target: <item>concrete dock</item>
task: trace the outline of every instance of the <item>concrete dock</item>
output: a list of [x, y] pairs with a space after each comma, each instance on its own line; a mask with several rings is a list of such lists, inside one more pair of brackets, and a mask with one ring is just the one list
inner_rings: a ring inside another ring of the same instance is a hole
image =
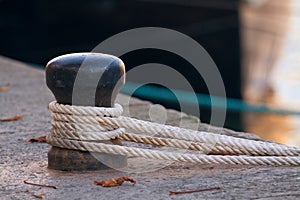
[[[37, 199], [26, 191], [28, 189], [35, 194], [44, 194], [44, 199], [150, 199], [283, 199], [300, 199], [300, 167], [276, 167], [216, 165], [198, 165], [183, 163], [173, 163], [161, 169], [154, 171], [137, 173], [112, 170], [80, 172], [64, 172], [47, 169], [47, 152], [51, 146], [45, 143], [27, 143], [29, 139], [49, 134], [51, 126], [50, 112], [46, 106], [55, 99], [45, 85], [45, 74], [43, 70], [32, 68], [20, 62], [0, 56], [0, 87], [9, 83], [12, 87], [8, 91], [0, 92], [0, 118], [4, 118], [18, 115], [24, 117], [18, 121], [0, 122], [0, 199]], [[140, 119], [149, 120], [148, 111], [152, 103], [136, 99], [130, 100], [130, 105], [126, 103], [130, 97], [120, 94], [117, 101], [125, 107], [130, 107], [130, 113]], [[122, 186], [106, 188], [94, 185], [93, 180], [103, 180], [121, 176], [129, 176], [135, 178], [138, 182], [134, 185], [125, 182]], [[167, 124], [176, 125], [181, 121], [184, 126], [190, 126], [198, 122], [195, 118], [173, 110], [167, 110]], [[251, 139], [260, 140], [257, 136], [211, 126], [201, 123], [198, 130], [208, 130], [220, 134], [224, 134]], [[207, 189], [218, 187], [222, 189], [179, 195], [169, 195], [169, 191], [177, 191]], [[54, 185], [59, 188], [56, 189], [32, 186], [23, 183], [24, 179], [36, 183]]]

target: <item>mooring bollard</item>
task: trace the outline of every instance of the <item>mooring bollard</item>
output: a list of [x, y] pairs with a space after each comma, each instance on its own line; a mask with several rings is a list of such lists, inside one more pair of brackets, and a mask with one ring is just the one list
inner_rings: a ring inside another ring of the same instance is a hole
[[[74, 53], [57, 57], [48, 62], [46, 69], [46, 82], [48, 87], [54, 95], [57, 102], [61, 104], [84, 106], [113, 107], [115, 102], [116, 97], [119, 91], [124, 84], [125, 80], [125, 68], [123, 62], [117, 57], [105, 54], [95, 53]], [[48, 153], [48, 167], [51, 169], [71, 171], [72, 170], [94, 170], [107, 169], [111, 167], [116, 168], [121, 168], [127, 166], [127, 156], [115, 155], [103, 153], [92, 153], [85, 151], [72, 150], [60, 148], [52, 146]], [[89, 79], [95, 78], [95, 75], [101, 74], [101, 77], [97, 77], [99, 81], [94, 85], [90, 85]], [[79, 82], [75, 91], [74, 89], [75, 81], [80, 70], [82, 80]], [[111, 143], [118, 145], [122, 145], [118, 139], [111, 140]], [[91, 91], [95, 91], [95, 96], [85, 96]], [[110, 166], [108, 166], [98, 160], [99, 156]], [[74, 103], [73, 92], [77, 92], [77, 97]], [[106, 143], [110, 141], [102, 141]]]
[[[57, 57], [49, 62], [46, 69], [46, 76], [47, 84], [55, 96], [57, 102], [50, 102], [49, 107], [52, 113], [52, 131], [47, 137], [47, 142], [53, 146], [48, 153], [48, 167], [52, 169], [65, 170], [89, 170], [113, 168], [121, 169], [127, 165], [127, 156], [159, 160], [189, 162], [201, 164], [226, 164], [296, 166], [300, 165], [299, 155], [300, 149], [279, 144], [239, 138], [207, 132], [197, 131], [121, 116], [122, 106], [115, 103], [116, 97], [125, 80], [125, 67], [121, 60], [111, 55], [90, 53], [78, 53]], [[175, 147], [185, 150], [193, 145], [194, 150], [200, 151], [200, 154], [190, 153], [184, 153], [130, 146], [122, 146], [121, 140], [138, 143]], [[206, 155], [202, 152], [214, 152], [215, 155]], [[149, 135], [138, 134], [134, 132], [153, 134]], [[154, 136], [157, 133], [159, 137]]]

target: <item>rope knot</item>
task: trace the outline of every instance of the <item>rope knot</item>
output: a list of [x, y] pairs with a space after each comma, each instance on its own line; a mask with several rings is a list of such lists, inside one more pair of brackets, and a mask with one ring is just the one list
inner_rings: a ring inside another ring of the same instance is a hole
[[[121, 116], [123, 110], [121, 105], [117, 104], [112, 108], [84, 106], [65, 105], [55, 102], [51, 102], [48, 107], [52, 112], [52, 128], [50, 133], [47, 137], [47, 142], [53, 146], [84, 151], [102, 152], [104, 153], [146, 158], [164, 160], [188, 162], [203, 164], [232, 164], [255, 165], [287, 165], [300, 166], [300, 148], [287, 146], [269, 142], [250, 140], [212, 133], [193, 130], [150, 122], [127, 117]], [[170, 151], [165, 152], [161, 150], [150, 149], [128, 146], [123, 146], [101, 143], [100, 141], [118, 138], [126, 141], [145, 144], [151, 144], [159, 146], [165, 146], [187, 150], [191, 150], [186, 154]], [[125, 129], [133, 131], [137, 133], [125, 133]], [[148, 133], [148, 135], [144, 135], [140, 133]], [[216, 155], [204, 155], [211, 153]]]

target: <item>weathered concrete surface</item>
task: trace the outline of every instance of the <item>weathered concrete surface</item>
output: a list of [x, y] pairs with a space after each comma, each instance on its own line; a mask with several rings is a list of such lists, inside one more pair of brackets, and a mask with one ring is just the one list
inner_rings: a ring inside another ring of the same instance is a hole
[[[167, 199], [296, 199], [300, 199], [300, 167], [269, 167], [237, 166], [220, 166], [206, 165], [200, 166], [188, 164], [176, 163], [154, 172], [142, 173], [128, 173], [111, 170], [88, 172], [61, 172], [47, 169], [47, 152], [50, 145], [38, 143], [30, 144], [25, 142], [31, 138], [48, 134], [50, 129], [50, 114], [47, 108], [48, 103], [54, 99], [50, 91], [46, 88], [43, 71], [27, 67], [23, 64], [0, 56], [0, 86], [10, 82], [13, 86], [8, 92], [0, 92], [0, 117], [8, 117], [16, 115], [24, 116], [23, 120], [8, 122], [0, 122], [0, 199], [36, 199], [24, 191], [28, 189], [38, 194], [45, 194], [45, 199]], [[125, 175], [131, 176], [137, 179], [137, 183], [134, 187], [127, 183], [119, 187], [105, 188], [93, 185], [93, 180], [101, 180]], [[124, 104], [125, 114], [129, 110], [131, 115], [144, 119], [149, 119], [148, 111], [151, 106], [148, 102], [132, 99], [130, 109], [125, 110], [129, 106]], [[181, 118], [185, 127], [194, 125], [198, 121], [186, 115], [168, 109], [167, 123], [177, 125]], [[222, 190], [172, 196], [168, 194], [170, 190], [189, 190], [210, 188], [220, 186]], [[255, 136], [216, 128], [201, 123], [199, 129], [204, 130], [210, 129], [220, 133], [242, 137], [259, 139]], [[58, 189], [43, 188], [27, 185], [22, 182], [27, 179], [33, 182], [57, 185]], [[129, 98], [121, 94], [118, 101], [123, 103]]]

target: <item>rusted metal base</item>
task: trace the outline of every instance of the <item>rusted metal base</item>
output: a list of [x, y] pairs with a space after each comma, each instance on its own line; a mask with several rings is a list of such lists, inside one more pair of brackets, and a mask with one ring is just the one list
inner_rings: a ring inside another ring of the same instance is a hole
[[[93, 153], [93, 156], [90, 152], [86, 152], [74, 150], [64, 149], [56, 147], [51, 147], [48, 153], [48, 168], [57, 170], [68, 171], [74, 171], [97, 170], [101, 170], [113, 168], [116, 169], [121, 168], [127, 166], [127, 157], [120, 155], [115, 155], [103, 153]], [[105, 160], [106, 165], [96, 159], [98, 156]]]
[[[127, 157], [122, 155], [117, 155], [102, 153], [97, 153], [93, 152], [93, 153], [81, 151], [66, 149], [61, 148], [57, 147], [51, 147], [48, 153], [48, 168], [57, 170], [68, 171], [76, 171], [97, 170], [101, 170], [113, 168], [114, 169], [119, 169], [127, 166]], [[103, 164], [100, 160], [104, 161]], [[116, 141], [112, 142], [116, 144]], [[101, 158], [99, 160], [96, 158]]]

